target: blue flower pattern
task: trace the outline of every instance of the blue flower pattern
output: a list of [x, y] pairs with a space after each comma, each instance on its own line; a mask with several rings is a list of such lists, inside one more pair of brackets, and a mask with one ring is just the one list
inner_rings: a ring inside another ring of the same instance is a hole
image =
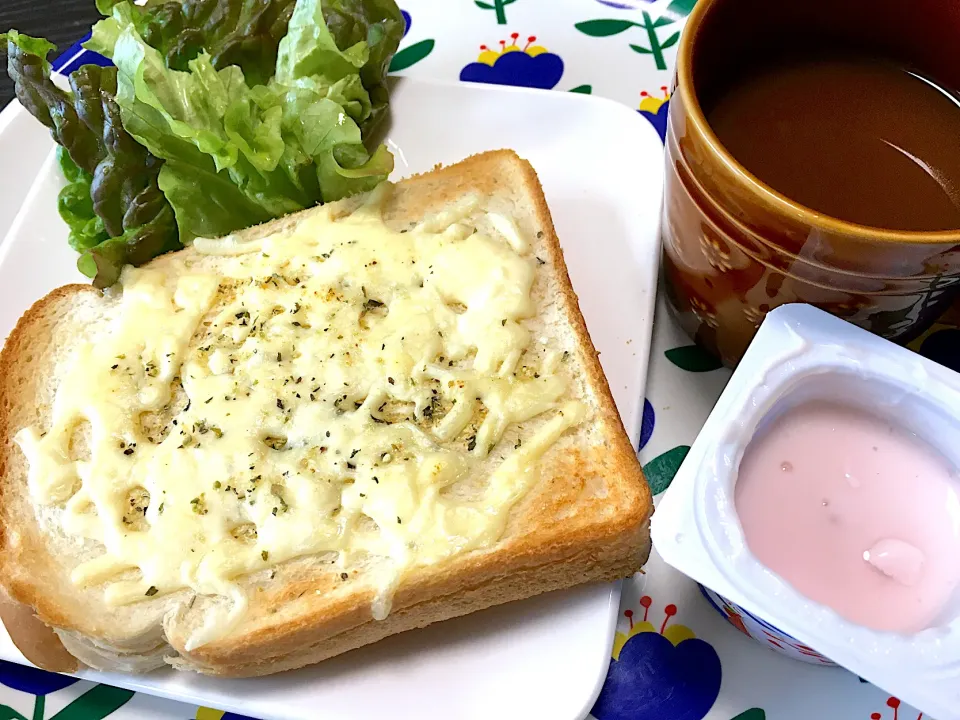
[[536, 44], [536, 36], [529, 36], [524, 45], [520, 44], [519, 32], [510, 34], [510, 42], [500, 40], [498, 51], [482, 44], [478, 60], [467, 65], [461, 70], [460, 80], [464, 81], [544, 89], [552, 89], [559, 83], [564, 71], [564, 65], [562, 59], [541, 45]]

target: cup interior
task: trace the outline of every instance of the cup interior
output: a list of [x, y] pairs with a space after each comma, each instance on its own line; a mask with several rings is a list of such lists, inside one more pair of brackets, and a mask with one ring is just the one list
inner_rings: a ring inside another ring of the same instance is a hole
[[827, 52], [857, 51], [901, 62], [955, 90], [960, 90], [960, 64], [957, 60], [957, 48], [960, 43], [960, 3], [953, 0], [835, 0], [827, 4], [798, 0], [714, 0], [705, 4], [701, 16], [693, 18], [691, 65], [695, 96], [701, 108], [709, 108], [727, 88], [732, 78], [738, 78], [749, 67], [787, 53], [822, 49]]

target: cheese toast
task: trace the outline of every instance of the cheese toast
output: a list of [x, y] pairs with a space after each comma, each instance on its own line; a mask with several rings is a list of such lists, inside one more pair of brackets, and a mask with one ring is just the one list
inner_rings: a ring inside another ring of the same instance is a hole
[[297, 668], [413, 628], [574, 584], [624, 577], [638, 570], [649, 554], [650, 493], [616, 409], [572, 289], [542, 190], [532, 167], [511, 151], [496, 151], [218, 239], [197, 239], [193, 246], [124, 271], [120, 285], [103, 292], [79, 284], [59, 288], [32, 306], [9, 335], [0, 362], [0, 588], [51, 627], [68, 652], [93, 668], [142, 673], [167, 664], [212, 675], [247, 678]]

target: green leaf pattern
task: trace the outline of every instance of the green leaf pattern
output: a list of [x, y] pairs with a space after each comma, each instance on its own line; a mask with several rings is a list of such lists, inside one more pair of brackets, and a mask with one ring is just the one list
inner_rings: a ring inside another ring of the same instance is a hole
[[10, 707], [5, 705], [0, 705], [0, 720], [28, 720], [25, 717]]
[[665, 10], [665, 15], [677, 19], [685, 18], [692, 10], [695, 5], [697, 0], [672, 0]]
[[475, 0], [476, 7], [486, 10], [494, 10], [496, 13], [497, 23], [500, 25], [506, 25], [507, 20], [505, 11], [507, 6], [515, 2], [517, 0], [491, 0], [491, 2], [485, 2], [482, 0]]
[[[673, 33], [663, 40], [659, 39], [658, 30], [674, 23], [679, 15], [668, 13], [654, 19], [647, 11], [642, 11], [642, 23], [623, 19], [599, 19], [580, 22], [575, 24], [575, 28], [586, 35], [593, 37], [608, 37], [622, 33], [635, 27], [645, 29], [647, 36], [647, 45], [632, 44], [628, 46], [639, 54], [648, 55], [653, 59], [658, 70], [667, 70], [666, 60], [662, 51], [671, 47], [678, 42], [680, 35], [679, 31]], [[674, 2], [671, 7], [678, 3]]]
[[653, 495], [657, 495], [665, 491], [672, 482], [681, 464], [690, 450], [690, 446], [682, 445], [668, 450], [647, 463], [643, 466], [643, 470]]
[[95, 686], [79, 697], [62, 710], [54, 715], [50, 720], [102, 720], [124, 705], [134, 696], [135, 692], [101, 684]]
[[766, 720], [766, 715], [764, 710], [759, 708], [751, 708], [731, 719], [734, 720]]
[[390, 67], [390, 72], [400, 72], [419, 62], [429, 55], [434, 50], [435, 42], [433, 39], [425, 39], [400, 50], [394, 55]]
[[722, 363], [715, 357], [696, 345], [689, 345], [673, 348], [664, 352], [666, 357], [673, 365], [687, 371], [698, 373], [712, 371], [722, 368]]
[[[103, 720], [127, 703], [136, 694], [132, 691], [101, 684], [97, 684], [46, 720]], [[45, 720], [45, 695], [35, 695], [31, 720]], [[28, 720], [26, 717], [7, 705], [0, 705], [0, 720]]]
[[575, 24], [576, 29], [585, 34], [592, 37], [607, 37], [621, 33], [637, 25], [637, 23], [627, 20], [609, 19], [600, 19], [596, 20], [586, 21]]
[[679, 32], [675, 32], [665, 40], [661, 44], [661, 49], [665, 49], [670, 47], [676, 43], [679, 40], [680, 34]]

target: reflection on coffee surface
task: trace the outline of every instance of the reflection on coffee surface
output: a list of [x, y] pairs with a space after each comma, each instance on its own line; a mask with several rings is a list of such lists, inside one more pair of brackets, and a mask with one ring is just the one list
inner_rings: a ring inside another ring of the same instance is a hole
[[956, 94], [921, 74], [896, 63], [869, 56], [791, 56], [734, 79], [704, 110], [710, 125], [731, 155], [758, 179], [794, 201], [823, 214], [859, 224], [895, 230], [930, 231], [960, 229], [960, 101]]

